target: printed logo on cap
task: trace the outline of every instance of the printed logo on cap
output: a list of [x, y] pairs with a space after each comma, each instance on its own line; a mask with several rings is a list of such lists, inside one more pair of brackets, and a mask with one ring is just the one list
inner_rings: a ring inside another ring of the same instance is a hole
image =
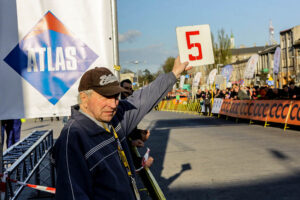
[[99, 56], [84, 43], [69, 31], [65, 26], [52, 12], [48, 11], [43, 17], [31, 30], [4, 59], [4, 61], [35, 88], [54, 105], [56, 104], [69, 89]]

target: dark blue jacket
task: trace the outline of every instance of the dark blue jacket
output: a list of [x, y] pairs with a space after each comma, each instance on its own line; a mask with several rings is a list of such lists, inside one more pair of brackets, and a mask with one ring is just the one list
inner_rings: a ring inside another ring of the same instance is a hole
[[[116, 141], [113, 134], [107, 132], [88, 117], [78, 111], [79, 107], [76, 106], [72, 108], [71, 118], [62, 130], [61, 134], [56, 143], [53, 152], [57, 176], [56, 189], [56, 199], [66, 200], [71, 199], [87, 199], [104, 200], [108, 199], [129, 200], [134, 200], [135, 198], [128, 175], [125, 168], [119, 158]], [[131, 132], [148, 112], [171, 90], [173, 85], [177, 80], [172, 72], [160, 76], [153, 82], [147, 86], [137, 91], [125, 101], [120, 101], [117, 112], [111, 122], [117, 133], [126, 154], [132, 173], [135, 171], [126, 140], [126, 136]]]

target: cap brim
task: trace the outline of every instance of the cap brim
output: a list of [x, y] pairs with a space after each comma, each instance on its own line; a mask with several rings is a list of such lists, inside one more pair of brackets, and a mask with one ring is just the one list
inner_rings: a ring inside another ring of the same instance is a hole
[[101, 88], [102, 89], [98, 88], [92, 89], [96, 92], [103, 96], [113, 96], [121, 93], [122, 92], [129, 92], [129, 91], [119, 86], [107, 86], [109, 87]]

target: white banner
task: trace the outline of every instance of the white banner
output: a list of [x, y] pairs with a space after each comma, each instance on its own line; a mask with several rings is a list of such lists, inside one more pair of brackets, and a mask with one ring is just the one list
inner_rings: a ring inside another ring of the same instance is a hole
[[244, 74], [244, 78], [252, 79], [254, 74], [255, 70], [258, 60], [259, 56], [258, 54], [253, 54], [255, 55], [252, 55], [250, 59], [249, 59], [247, 64], [245, 68]]
[[225, 77], [222, 75], [216, 75], [215, 78], [215, 83], [221, 85], [222, 83], [223, 85], [225, 81]]
[[278, 74], [279, 70], [280, 62], [281, 51], [280, 47], [277, 47], [275, 51], [274, 58], [273, 72], [274, 74]]
[[111, 1], [109, 0], [34, 0], [6, 0], [0, 2], [1, 23], [0, 24], [0, 42], [1, 46], [0, 57], [0, 119], [27, 118], [70, 115], [70, 106], [77, 103], [77, 91], [80, 78], [84, 72], [96, 66], [104, 66], [113, 71], [113, 53]]
[[200, 83], [200, 79], [202, 75], [202, 73], [201, 72], [197, 72], [193, 80], [193, 87], [198, 87], [199, 83]]
[[208, 85], [212, 85], [214, 83], [217, 72], [217, 69], [215, 69], [211, 70], [211, 72], [209, 74], [209, 76], [207, 82]]
[[182, 89], [185, 81], [185, 76], [183, 75], [180, 76], [180, 81], [179, 88]]
[[212, 112], [212, 113], [217, 114], [219, 113], [222, 105], [223, 99], [221, 98], [215, 98], [213, 103]]

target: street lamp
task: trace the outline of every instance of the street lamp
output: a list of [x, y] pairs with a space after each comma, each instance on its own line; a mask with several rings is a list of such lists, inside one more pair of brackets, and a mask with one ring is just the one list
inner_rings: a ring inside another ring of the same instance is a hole
[[139, 61], [135, 60], [137, 61], [133, 61], [134, 64], [136, 64], [136, 71], [137, 81], [137, 85], [139, 88], [139, 84], [138, 71], [138, 67]]

